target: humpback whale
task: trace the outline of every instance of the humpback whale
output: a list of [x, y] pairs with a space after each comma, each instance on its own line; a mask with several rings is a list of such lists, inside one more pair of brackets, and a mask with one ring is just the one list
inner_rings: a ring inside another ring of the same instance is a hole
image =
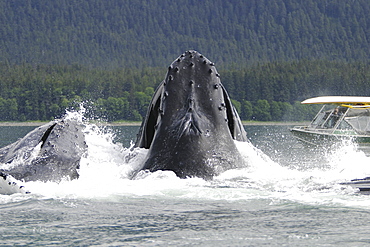
[[37, 128], [30, 132], [24, 137], [14, 143], [0, 149], [0, 178], [1, 182], [9, 180], [8, 184], [12, 183], [10, 177], [17, 180], [30, 181], [50, 181], [59, 182], [64, 178], [75, 179], [79, 177], [78, 172], [80, 160], [86, 152], [87, 147], [84, 136], [82, 124], [75, 120], [69, 119], [62, 119], [50, 122]]
[[136, 142], [135, 147], [149, 149], [145, 162], [142, 169], [151, 171], [164, 170], [173, 171], [179, 178], [196, 177], [210, 179], [226, 170], [244, 166], [243, 160], [236, 147], [234, 140], [247, 142], [246, 133], [236, 110], [231, 101], [225, 88], [220, 81], [220, 77], [213, 63], [197, 51], [189, 50], [177, 58], [168, 68], [167, 74], [156, 90], [148, 109], [147, 114], [140, 128]]
[[[225, 88], [222, 84], [218, 73], [213, 63], [196, 51], [190, 50], [178, 57], [169, 67], [165, 77], [156, 90], [141, 126], [134, 147], [149, 149], [141, 170], [148, 170], [152, 172], [159, 170], [171, 170], [180, 178], [195, 177], [210, 179], [226, 170], [245, 166], [243, 160], [237, 149], [234, 141], [248, 142], [245, 130]], [[85, 155], [87, 148], [83, 131], [84, 126], [76, 120], [64, 118], [64, 119], [52, 121], [35, 129], [16, 142], [0, 149], [0, 194], [8, 194], [19, 192], [28, 192], [18, 183], [21, 181], [49, 181], [60, 182], [63, 178], [75, 179], [79, 177], [78, 171], [81, 158]]]

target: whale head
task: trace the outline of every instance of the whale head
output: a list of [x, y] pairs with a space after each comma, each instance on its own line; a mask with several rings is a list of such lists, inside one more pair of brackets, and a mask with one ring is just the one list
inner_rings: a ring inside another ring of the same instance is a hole
[[136, 145], [140, 147], [149, 148], [148, 158], [143, 168], [153, 171], [158, 170], [173, 170], [180, 178], [195, 176], [205, 178], [211, 178], [227, 168], [236, 168], [242, 163], [240, 156], [235, 147], [234, 140], [246, 141], [246, 135], [238, 115], [225, 89], [220, 81], [220, 77], [213, 63], [200, 53], [190, 50], [179, 56], [169, 67], [164, 80], [158, 87], [141, 128]]

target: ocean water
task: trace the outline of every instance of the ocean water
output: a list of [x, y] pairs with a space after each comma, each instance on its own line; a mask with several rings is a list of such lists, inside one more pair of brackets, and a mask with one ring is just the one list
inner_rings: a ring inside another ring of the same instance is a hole
[[[129, 173], [139, 167], [147, 151], [140, 149], [130, 150], [131, 141], [135, 140], [138, 126], [100, 127], [88, 124], [85, 131], [88, 148], [87, 156], [81, 160], [80, 179], [58, 183], [28, 182], [24, 184], [31, 194], [0, 195], [0, 246], [194, 246], [370, 246], [370, 196], [361, 194], [354, 188], [340, 184], [340, 182], [370, 176], [370, 158], [353, 143], [345, 142], [333, 147], [310, 148], [295, 140], [289, 131], [289, 126], [245, 126], [251, 143], [237, 143], [238, 148], [248, 164], [247, 168], [227, 171], [210, 181], [197, 178], [179, 179], [170, 171], [142, 172], [135, 181], [128, 179]], [[35, 127], [7, 127], [0, 127], [0, 144], [4, 146], [22, 137]]]

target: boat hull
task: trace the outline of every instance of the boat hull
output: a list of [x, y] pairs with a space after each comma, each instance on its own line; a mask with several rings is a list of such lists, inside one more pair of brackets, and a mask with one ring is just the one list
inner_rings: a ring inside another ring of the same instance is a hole
[[359, 190], [362, 194], [370, 195], [370, 177], [367, 177], [363, 179], [354, 179], [349, 182], [346, 182], [340, 184], [342, 185], [348, 185]]
[[341, 142], [346, 140], [355, 142], [359, 144], [370, 145], [370, 136], [364, 135], [357, 135], [353, 134], [353, 131], [340, 131], [338, 130], [333, 133], [330, 133], [318, 130], [319, 131], [310, 130], [305, 127], [299, 126], [301, 127], [295, 127], [291, 129], [292, 134], [299, 140], [311, 145], [326, 145], [329, 143]]

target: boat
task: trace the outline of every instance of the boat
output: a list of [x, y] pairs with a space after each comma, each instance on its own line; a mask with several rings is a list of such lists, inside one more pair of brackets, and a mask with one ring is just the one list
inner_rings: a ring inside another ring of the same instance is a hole
[[292, 134], [298, 139], [303, 142], [312, 145], [328, 145], [326, 144], [346, 140], [350, 140], [359, 144], [370, 145], [370, 97], [350, 96], [322, 96], [320, 97], [310, 98], [301, 102], [301, 104], [323, 104], [322, 108], [313, 119], [309, 125], [305, 126], [294, 126], [291, 130]]
[[359, 190], [361, 194], [363, 194], [370, 195], [370, 177], [365, 177], [367, 178], [359, 179], [354, 179], [349, 182], [345, 182], [339, 184], [344, 185], [350, 186]]

